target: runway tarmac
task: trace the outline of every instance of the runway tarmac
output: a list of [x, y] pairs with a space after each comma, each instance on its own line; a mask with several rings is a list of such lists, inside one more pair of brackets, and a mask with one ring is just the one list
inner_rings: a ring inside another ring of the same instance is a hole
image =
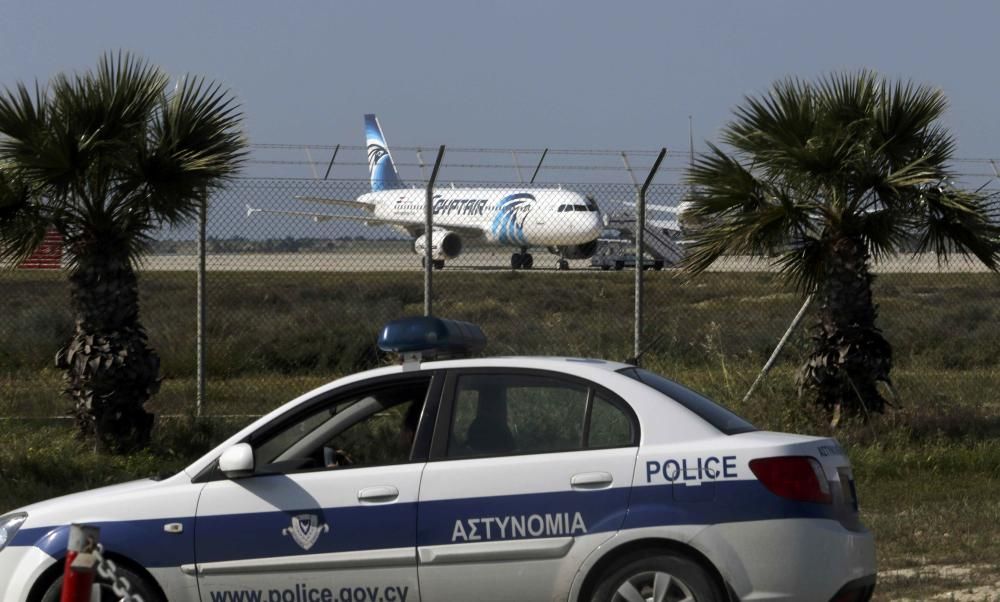
[[[206, 257], [206, 269], [212, 271], [349, 272], [422, 272], [421, 258], [415, 254], [403, 252], [385, 252], [369, 253], [339, 252], [335, 253], [239, 254], [211, 254]], [[985, 273], [989, 271], [981, 264], [956, 258], [940, 266], [934, 254], [897, 256], [874, 266], [875, 273]], [[511, 271], [509, 251], [468, 253], [446, 263], [445, 271]], [[145, 258], [140, 269], [144, 271], [195, 271], [199, 260], [196, 255], [152, 255]], [[742, 257], [727, 257], [719, 260], [708, 269], [713, 272], [775, 272], [777, 268], [765, 261]], [[561, 273], [556, 270], [556, 256], [542, 252], [534, 253], [534, 266], [529, 272]], [[599, 268], [590, 267], [590, 260], [570, 260], [570, 270], [600, 272]], [[668, 267], [663, 271], [673, 271]]]

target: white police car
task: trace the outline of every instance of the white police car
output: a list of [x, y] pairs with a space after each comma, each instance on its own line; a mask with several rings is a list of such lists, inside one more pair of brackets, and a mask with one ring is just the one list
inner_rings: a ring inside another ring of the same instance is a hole
[[[402, 364], [348, 376], [301, 396], [250, 425], [179, 474], [162, 481], [144, 480], [43, 502], [0, 517], [0, 595], [5, 602], [58, 599], [69, 522], [96, 524], [107, 552], [143, 599], [215, 602], [428, 602], [465, 600], [576, 601], [869, 600], [875, 584], [874, 538], [860, 523], [850, 463], [835, 440], [760, 431], [727, 410], [665, 378], [623, 363], [565, 358], [514, 357], [421, 362], [410, 359]], [[485, 340], [476, 326], [429, 317], [390, 322], [379, 339], [383, 346], [408, 356], [423, 347], [455, 353], [481, 347]]]

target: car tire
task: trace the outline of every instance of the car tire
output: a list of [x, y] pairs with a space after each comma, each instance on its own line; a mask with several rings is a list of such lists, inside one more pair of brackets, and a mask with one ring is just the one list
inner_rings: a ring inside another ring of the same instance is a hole
[[655, 602], [675, 602], [683, 600], [692, 600], [698, 602], [724, 602], [725, 598], [712, 577], [701, 565], [685, 557], [669, 554], [647, 553], [628, 557], [605, 572], [595, 590], [590, 602], [627, 602], [635, 600], [651, 600]]
[[[131, 586], [130, 592], [134, 595], [140, 595], [145, 602], [164, 602], [163, 598], [155, 587], [134, 572], [118, 563], [117, 568], [117, 574], [127, 580]], [[52, 583], [41, 598], [40, 602], [59, 602], [61, 597], [63, 577], [60, 573], [58, 578]], [[110, 584], [106, 580], [98, 579], [101, 584], [101, 598], [99, 602], [116, 602], [121, 599], [114, 594]], [[98, 602], [96, 599], [90, 602]]]

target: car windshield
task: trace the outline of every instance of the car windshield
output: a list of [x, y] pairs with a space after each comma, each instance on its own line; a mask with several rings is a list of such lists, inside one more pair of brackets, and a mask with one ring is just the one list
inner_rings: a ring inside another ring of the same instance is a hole
[[625, 368], [617, 372], [634, 379], [666, 395], [697, 415], [725, 434], [731, 435], [758, 430], [752, 424], [721, 405], [673, 381], [652, 372], [637, 368]]

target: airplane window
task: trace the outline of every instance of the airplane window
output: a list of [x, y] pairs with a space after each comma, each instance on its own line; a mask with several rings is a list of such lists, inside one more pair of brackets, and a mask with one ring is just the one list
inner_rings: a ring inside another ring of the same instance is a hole
[[558, 208], [557, 212], [565, 212], [567, 207], [566, 205], [560, 205]]
[[575, 205], [574, 207], [576, 211], [584, 211], [584, 212], [588, 211], [587, 207], [583, 205]]

